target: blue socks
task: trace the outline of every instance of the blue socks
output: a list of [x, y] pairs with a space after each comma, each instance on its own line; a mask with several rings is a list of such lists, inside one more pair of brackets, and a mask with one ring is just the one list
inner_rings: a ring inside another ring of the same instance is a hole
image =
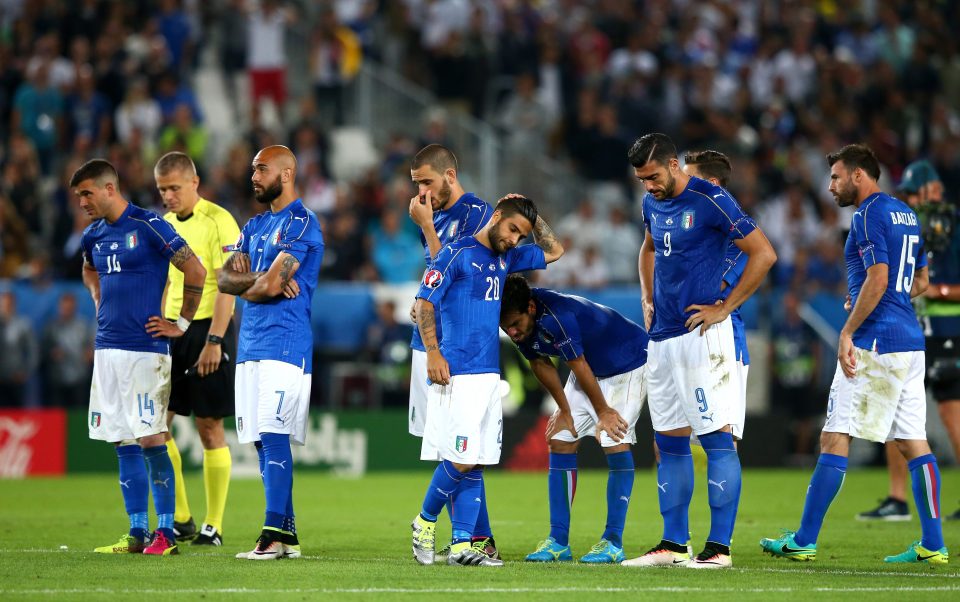
[[731, 541], [740, 497], [742, 480], [741, 466], [731, 433], [718, 431], [698, 436], [707, 457], [708, 498], [711, 511], [711, 528], [707, 541], [729, 546]]
[[289, 438], [289, 434], [260, 433], [264, 463], [263, 477], [266, 500], [266, 508], [264, 528], [282, 530], [287, 513], [292, 490], [293, 473], [292, 468], [293, 462]]
[[482, 470], [476, 468], [464, 474], [457, 490], [451, 496], [451, 503], [452, 543], [470, 542], [474, 531], [480, 509], [483, 483], [483, 477]]
[[675, 437], [655, 433], [655, 439], [660, 451], [661, 460], [657, 470], [658, 490], [660, 511], [664, 521], [663, 539], [684, 546], [689, 538], [688, 513], [694, 486], [694, 473], [689, 436]]
[[480, 498], [481, 499], [479, 511], [473, 533], [474, 539], [483, 538], [492, 538], [492, 530], [490, 524], [487, 506], [487, 502], [485, 486], [485, 482], [483, 478], [483, 470], [480, 470], [481, 487]]
[[550, 535], [558, 545], [565, 546], [569, 545], [569, 532], [571, 516], [571, 507], [576, 493], [577, 475], [577, 454], [550, 453], [549, 458], [548, 489], [548, 495], [550, 514]]
[[607, 487], [607, 520], [603, 538], [617, 547], [622, 548], [622, 537], [626, 516], [635, 476], [633, 458], [630, 450], [606, 455], [609, 468]]
[[124, 501], [125, 508], [130, 520], [130, 527], [129, 534], [142, 540], [149, 534], [148, 521], [148, 485], [147, 472], [141, 447], [135, 444], [116, 447], [119, 463], [119, 480]]
[[[436, 468], [425, 496], [420, 514], [425, 521], [436, 522], [438, 515], [450, 498], [459, 488], [464, 475], [455, 469], [452, 463], [444, 459]], [[451, 521], [453, 521], [453, 512], [451, 512]]]
[[922, 532], [921, 545], [929, 551], [939, 551], [944, 545], [940, 509], [940, 473], [936, 459], [932, 453], [912, 459], [908, 464], [912, 482], [912, 490], [920, 521]]
[[848, 459], [844, 456], [822, 453], [812, 476], [805, 500], [804, 509], [800, 527], [794, 537], [794, 541], [799, 545], [804, 546], [815, 544], [817, 539], [828, 509], [843, 484], [848, 463]]
[[155, 509], [158, 516], [158, 530], [166, 537], [172, 541], [174, 539], [173, 528], [175, 505], [175, 483], [173, 467], [165, 444], [144, 449], [143, 453], [149, 473], [151, 492], [153, 496]]

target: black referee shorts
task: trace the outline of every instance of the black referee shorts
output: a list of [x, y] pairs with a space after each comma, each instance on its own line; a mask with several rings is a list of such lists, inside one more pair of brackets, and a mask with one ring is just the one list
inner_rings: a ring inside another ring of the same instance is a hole
[[925, 337], [926, 347], [925, 356], [927, 371], [926, 385], [931, 391], [935, 400], [939, 402], [955, 400], [960, 400], [960, 368], [960, 337]]
[[177, 414], [187, 416], [192, 414], [200, 418], [221, 418], [235, 414], [235, 386], [236, 336], [232, 319], [226, 330], [221, 347], [224, 356], [217, 371], [202, 378], [193, 370], [188, 376], [184, 373], [194, 367], [204, 346], [212, 320], [205, 319], [193, 321], [183, 336], [173, 340], [172, 347], [172, 385], [169, 410]]

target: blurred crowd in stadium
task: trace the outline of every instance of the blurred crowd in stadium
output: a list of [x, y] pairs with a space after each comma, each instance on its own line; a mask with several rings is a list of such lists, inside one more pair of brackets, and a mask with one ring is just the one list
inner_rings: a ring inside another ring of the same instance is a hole
[[[867, 142], [883, 161], [883, 189], [894, 191], [906, 163], [925, 156], [935, 165], [951, 199], [960, 188], [960, 44], [950, 26], [960, 21], [960, 3], [931, 0], [862, 1], [670, 0], [337, 0], [325, 2], [159, 0], [134, 2], [101, 0], [0, 0], [0, 278], [41, 283], [54, 279], [80, 279], [79, 235], [87, 223], [66, 186], [70, 175], [83, 160], [100, 155], [117, 165], [125, 197], [141, 206], [161, 210], [151, 171], [156, 157], [173, 149], [189, 153], [201, 171], [201, 194], [231, 210], [241, 224], [258, 210], [249, 183], [251, 151], [272, 143], [288, 144], [298, 156], [303, 199], [321, 218], [327, 248], [322, 280], [412, 281], [423, 271], [417, 230], [404, 213], [414, 189], [409, 180], [409, 159], [425, 142], [445, 142], [444, 119], [461, 111], [492, 122], [499, 129], [507, 158], [518, 166], [548, 158], [569, 167], [585, 184], [583, 198], [566, 200], [571, 210], [552, 219], [569, 253], [544, 276], [550, 287], [594, 288], [637, 281], [636, 256], [642, 237], [637, 211], [641, 190], [633, 181], [625, 153], [636, 136], [652, 131], [667, 132], [687, 150], [713, 148], [733, 158], [731, 191], [769, 236], [780, 256], [770, 286], [802, 298], [819, 290], [843, 295], [842, 241], [849, 222], [828, 193], [825, 154], [851, 142]], [[378, 165], [349, 181], [338, 181], [331, 169], [330, 132], [346, 122], [351, 84], [364, 61], [376, 62], [435, 93], [438, 103], [419, 139], [399, 134], [378, 150]], [[16, 325], [5, 302], [0, 307], [3, 349], [50, 348], [37, 330]], [[44, 353], [25, 353], [21, 363], [0, 349], [0, 382], [36, 369]], [[219, 86], [222, 103], [201, 92]]]

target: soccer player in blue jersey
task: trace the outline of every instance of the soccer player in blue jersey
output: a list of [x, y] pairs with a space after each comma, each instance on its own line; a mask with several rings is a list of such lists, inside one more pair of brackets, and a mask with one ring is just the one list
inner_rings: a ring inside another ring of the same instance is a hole
[[[692, 568], [719, 568], [732, 566], [730, 546], [740, 494], [741, 470], [730, 427], [738, 421], [739, 378], [731, 315], [756, 289], [777, 257], [768, 240], [727, 191], [704, 180], [686, 175], [681, 169], [674, 144], [666, 135], [655, 133], [638, 138], [628, 154], [636, 176], [644, 183], [643, 218], [647, 230], [639, 261], [644, 318], [650, 338], [647, 367], [649, 408], [661, 459], [657, 470], [659, 503], [664, 522], [663, 540], [640, 557], [623, 562], [628, 566], [686, 566]], [[707, 455], [708, 497], [711, 510], [711, 529], [702, 552], [691, 559], [685, 544], [689, 537], [688, 514], [693, 488], [693, 466], [690, 448], [690, 433], [696, 434]], [[724, 302], [720, 291], [727, 250], [731, 239], [749, 257], [741, 278]]]
[[[97, 329], [88, 427], [90, 438], [115, 443], [119, 461], [119, 480], [131, 528], [117, 543], [94, 549], [99, 553], [138, 553], [168, 555], [179, 553], [173, 530], [175, 502], [174, 471], [165, 445], [166, 417], [171, 381], [170, 338], [180, 337], [188, 329], [201, 299], [206, 271], [192, 251], [171, 225], [156, 214], [133, 205], [122, 197], [116, 169], [106, 160], [95, 159], [82, 164], [69, 181], [82, 209], [95, 221], [83, 231], [81, 242], [84, 257], [82, 278], [96, 305]], [[177, 322], [162, 319], [161, 301], [170, 263], [183, 272], [183, 301]], [[148, 492], [152, 494], [159, 523], [152, 541], [148, 544]]]
[[761, 539], [761, 549], [774, 556], [807, 561], [816, 559], [818, 537], [827, 512], [845, 478], [851, 437], [880, 442], [894, 440], [908, 463], [913, 493], [921, 524], [921, 537], [903, 552], [884, 558], [889, 563], [948, 564], [949, 558], [943, 539], [940, 511], [940, 474], [937, 462], [926, 439], [925, 424], [926, 410], [924, 337], [910, 300], [925, 291], [929, 283], [926, 254], [917, 215], [905, 203], [879, 190], [880, 165], [873, 151], [865, 145], [855, 143], [827, 156], [830, 167], [830, 190], [840, 207], [856, 206], [845, 248], [851, 311], [839, 337], [838, 365], [828, 398], [826, 422], [821, 435], [821, 454], [808, 487], [799, 530], [786, 532], [778, 538]]
[[[635, 424], [645, 401], [646, 387], [645, 370], [648, 336], [642, 328], [613, 310], [583, 298], [529, 286], [521, 275], [510, 275], [504, 285], [500, 325], [530, 363], [532, 371], [559, 407], [548, 423], [546, 436], [550, 451], [548, 490], [550, 513], [550, 535], [525, 560], [535, 562], [559, 562], [573, 560], [569, 540], [570, 514], [577, 483], [577, 455], [580, 439], [596, 435], [607, 459], [609, 470], [607, 485], [607, 521], [601, 540], [579, 561], [594, 564], [618, 563], [624, 560], [622, 536], [634, 479], [634, 467], [631, 446], [636, 443]], [[564, 387], [551, 356], [562, 357], [572, 371]]]
[[[563, 248], [530, 199], [520, 196], [502, 198], [488, 223], [474, 236], [465, 237], [443, 248], [425, 274], [418, 294], [417, 319], [427, 354], [427, 375], [431, 382], [428, 393], [428, 411], [420, 459], [440, 461], [429, 486], [421, 510], [412, 522], [414, 558], [423, 565], [435, 562], [434, 542], [437, 516], [450, 498], [453, 536], [447, 564], [501, 566], [502, 562], [486, 555], [481, 546], [473, 547], [471, 541], [480, 508], [481, 466], [498, 464], [502, 441], [502, 415], [499, 366], [499, 319], [502, 288], [508, 273], [544, 268], [563, 254]], [[444, 334], [443, 341], [436, 340], [437, 305]], [[532, 231], [536, 245], [516, 246]]]
[[[410, 200], [409, 216], [420, 228], [426, 266], [430, 266], [442, 247], [454, 242], [465, 236], [474, 236], [489, 220], [494, 211], [488, 204], [471, 193], [465, 192], [458, 178], [458, 162], [453, 152], [438, 144], [429, 144], [416, 154], [411, 165], [411, 178], [418, 188], [418, 194]], [[422, 438], [427, 412], [427, 369], [426, 352], [416, 324], [415, 301], [410, 314], [415, 324], [411, 344], [412, 351], [408, 425], [409, 434]], [[490, 524], [484, 487], [481, 479], [481, 506], [474, 537], [491, 557], [499, 558]], [[441, 324], [437, 322], [437, 340], [442, 341]], [[443, 549], [438, 553], [443, 556], [449, 550]]]
[[246, 301], [240, 329], [236, 374], [236, 424], [240, 443], [254, 443], [258, 452], [266, 498], [265, 521], [256, 546], [250, 553], [238, 553], [238, 558], [263, 560], [300, 556], [300, 549], [294, 519], [292, 488], [293, 484], [291, 442], [303, 446], [309, 414], [313, 341], [311, 325], [311, 301], [318, 279], [324, 244], [316, 214], [304, 207], [295, 190], [297, 164], [293, 153], [285, 146], [269, 146], [258, 152], [252, 163], [252, 183], [257, 201], [270, 209], [254, 217], [243, 227], [236, 249], [217, 275], [220, 292], [241, 296]]

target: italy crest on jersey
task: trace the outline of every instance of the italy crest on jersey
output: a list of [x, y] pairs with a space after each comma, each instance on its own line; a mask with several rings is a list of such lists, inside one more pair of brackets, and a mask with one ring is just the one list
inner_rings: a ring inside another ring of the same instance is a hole
[[126, 234], [126, 249], [133, 249], [137, 247], [138, 241], [137, 233], [135, 232], [130, 232]]
[[694, 221], [695, 211], [684, 211], [682, 215], [681, 223], [681, 227], [685, 230], [691, 230], [694, 226]]
[[274, 246], [280, 245], [279, 244], [281, 235], [280, 228], [276, 228], [278, 229], [275, 231], [271, 241]]
[[503, 256], [499, 256], [499, 263], [500, 269], [505, 270], [506, 270], [506, 265], [505, 260]]
[[448, 229], [448, 237], [451, 241], [455, 240], [456, 235], [459, 225], [459, 220], [453, 220], [450, 225]]

